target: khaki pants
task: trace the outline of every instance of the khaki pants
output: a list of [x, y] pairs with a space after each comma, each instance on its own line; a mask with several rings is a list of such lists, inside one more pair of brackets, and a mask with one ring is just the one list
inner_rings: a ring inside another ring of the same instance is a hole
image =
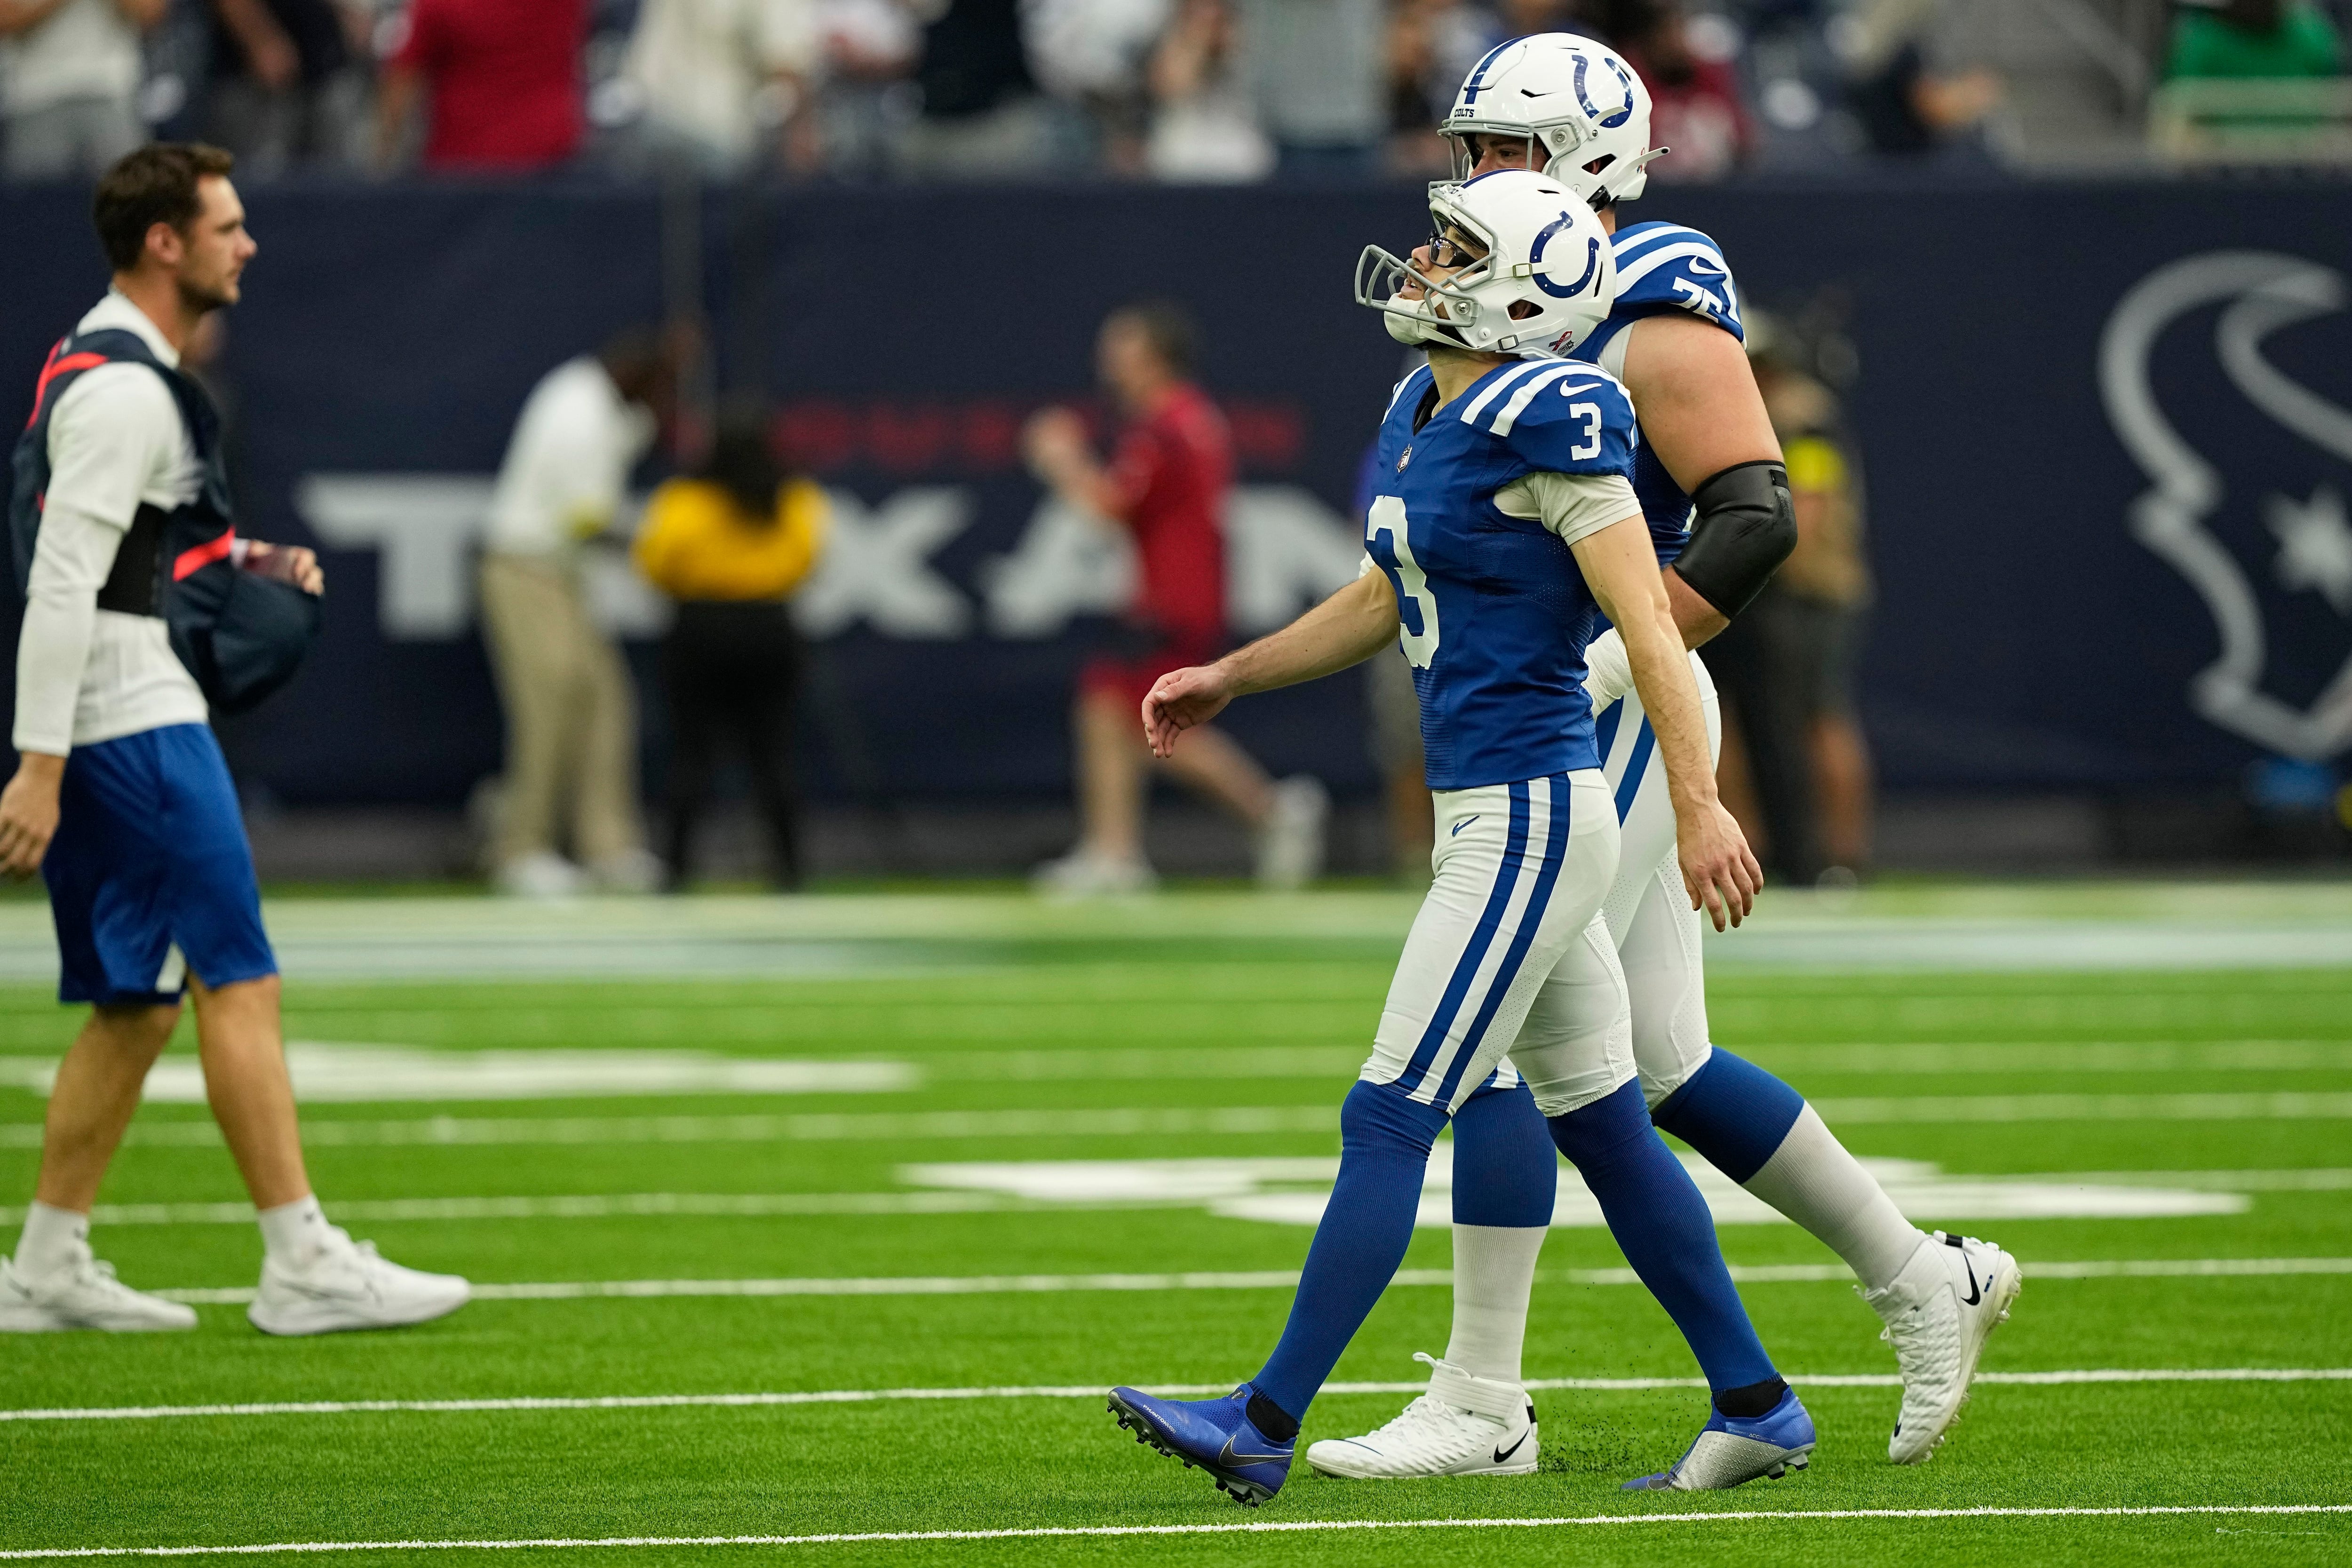
[[481, 601], [490, 656], [508, 728], [505, 788], [494, 857], [499, 865], [556, 847], [559, 810], [569, 795], [571, 849], [590, 866], [643, 847], [637, 805], [635, 709], [628, 672], [616, 647], [591, 621], [578, 576], [559, 564], [526, 556], [487, 554], [481, 567]]

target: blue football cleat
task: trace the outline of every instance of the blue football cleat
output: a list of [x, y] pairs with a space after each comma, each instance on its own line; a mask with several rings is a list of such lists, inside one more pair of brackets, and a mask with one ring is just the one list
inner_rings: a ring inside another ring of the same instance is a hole
[[1121, 1427], [1137, 1433], [1137, 1440], [1191, 1468], [1196, 1466], [1208, 1472], [1218, 1487], [1244, 1506], [1255, 1507], [1275, 1496], [1286, 1479], [1297, 1440], [1277, 1442], [1264, 1436], [1249, 1419], [1246, 1406], [1256, 1391], [1246, 1382], [1223, 1399], [1187, 1401], [1162, 1399], [1125, 1385], [1111, 1390], [1108, 1407]]
[[1817, 1440], [1813, 1424], [1793, 1390], [1787, 1391], [1771, 1411], [1757, 1417], [1731, 1417], [1715, 1411], [1686, 1454], [1666, 1471], [1624, 1483], [1623, 1490], [1668, 1489], [1693, 1490], [1727, 1489], [1761, 1477], [1779, 1479], [1788, 1470], [1806, 1468]]

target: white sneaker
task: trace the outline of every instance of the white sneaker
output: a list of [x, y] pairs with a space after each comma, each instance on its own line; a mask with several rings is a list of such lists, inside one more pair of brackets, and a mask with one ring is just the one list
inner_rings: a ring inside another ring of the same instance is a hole
[[273, 1256], [265, 1258], [257, 1298], [248, 1309], [248, 1320], [265, 1333], [291, 1336], [400, 1326], [425, 1321], [451, 1313], [469, 1300], [470, 1287], [463, 1278], [409, 1269], [380, 1258], [373, 1242], [353, 1243], [341, 1228], [329, 1226], [329, 1241], [303, 1267], [289, 1267]]
[[535, 851], [499, 865], [493, 879], [498, 891], [509, 897], [546, 900], [576, 897], [587, 889], [586, 874], [572, 862], [550, 851]]
[[1314, 777], [1301, 774], [1282, 781], [1275, 786], [1274, 810], [1257, 834], [1255, 878], [1259, 887], [1272, 890], [1296, 890], [1312, 881], [1323, 870], [1329, 799], [1324, 785]]
[[659, 858], [641, 847], [596, 861], [588, 873], [597, 891], [619, 894], [647, 894], [660, 889], [666, 878], [666, 867]]
[[1473, 1376], [1457, 1365], [1418, 1352], [1414, 1359], [1432, 1365], [1431, 1391], [1414, 1400], [1398, 1417], [1363, 1436], [1317, 1441], [1307, 1448], [1307, 1463], [1318, 1474], [1347, 1479], [1403, 1479], [1454, 1475], [1524, 1475], [1537, 1470], [1539, 1447], [1535, 1410], [1521, 1386]]
[[119, 1331], [186, 1331], [196, 1327], [197, 1314], [188, 1306], [131, 1289], [119, 1281], [111, 1265], [95, 1259], [85, 1251], [70, 1268], [28, 1279], [19, 1273], [8, 1258], [0, 1258], [0, 1331], [32, 1332], [88, 1329]]
[[2021, 1290], [2021, 1271], [2016, 1258], [1990, 1243], [1938, 1231], [1923, 1239], [1895, 1280], [1878, 1292], [1858, 1291], [1886, 1323], [1881, 1338], [1895, 1349], [1905, 1394], [1887, 1452], [1895, 1464], [1915, 1464], [1927, 1460], [1958, 1420], [1990, 1331], [2008, 1319], [2010, 1307]]
[[1044, 898], [1062, 901], [1148, 894], [1157, 888], [1157, 875], [1142, 858], [1120, 859], [1097, 855], [1082, 847], [1060, 858], [1044, 863], [1032, 873], [1032, 889]]

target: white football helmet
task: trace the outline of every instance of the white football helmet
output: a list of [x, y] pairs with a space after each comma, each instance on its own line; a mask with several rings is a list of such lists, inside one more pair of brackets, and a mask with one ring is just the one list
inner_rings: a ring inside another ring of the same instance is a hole
[[1507, 170], [1432, 188], [1428, 204], [1441, 241], [1451, 229], [1484, 252], [1454, 274], [1433, 282], [1420, 267], [1371, 245], [1360, 257], [1355, 289], [1357, 302], [1381, 310], [1391, 335], [1402, 341], [1537, 359], [1564, 358], [1607, 317], [1616, 288], [1612, 247], [1592, 208], [1565, 184], [1531, 171]]
[[1646, 184], [1646, 166], [1668, 150], [1650, 146], [1652, 99], [1641, 78], [1619, 54], [1595, 40], [1567, 33], [1548, 33], [1514, 39], [1487, 53], [1467, 77], [1440, 130], [1454, 146], [1455, 179], [1466, 179], [1477, 161], [1472, 135], [1525, 138], [1541, 146], [1540, 163], [1531, 148], [1529, 164], [1570, 187], [1594, 205], [1640, 197]]

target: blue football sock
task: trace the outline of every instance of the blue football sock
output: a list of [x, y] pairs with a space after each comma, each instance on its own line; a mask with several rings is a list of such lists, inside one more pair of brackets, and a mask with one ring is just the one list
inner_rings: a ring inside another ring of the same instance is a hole
[[1630, 1082], [1600, 1100], [1549, 1121], [1553, 1140], [1583, 1176], [1627, 1260], [1682, 1331], [1714, 1391], [1736, 1390], [1771, 1381], [1778, 1376], [1727, 1275], [1708, 1207], [1688, 1174], [1654, 1131], [1637, 1082]]
[[1549, 1226], [1556, 1197], [1558, 1161], [1548, 1123], [1524, 1083], [1507, 1089], [1486, 1087], [1473, 1093], [1454, 1116], [1453, 1219], [1456, 1225], [1520, 1228]]
[[1348, 1095], [1341, 1111], [1342, 1161], [1334, 1190], [1309, 1251], [1283, 1337], [1252, 1384], [1294, 1419], [1301, 1419], [1348, 1343], [1393, 1277], [1412, 1238], [1430, 1151], [1447, 1120], [1444, 1110], [1412, 1100], [1404, 1089], [1359, 1079]]
[[1654, 1124], [1685, 1142], [1737, 1183], [1747, 1184], [1778, 1151], [1805, 1107], [1802, 1096], [1775, 1076], [1719, 1047], [1714, 1047], [1704, 1066], [1653, 1111]]

